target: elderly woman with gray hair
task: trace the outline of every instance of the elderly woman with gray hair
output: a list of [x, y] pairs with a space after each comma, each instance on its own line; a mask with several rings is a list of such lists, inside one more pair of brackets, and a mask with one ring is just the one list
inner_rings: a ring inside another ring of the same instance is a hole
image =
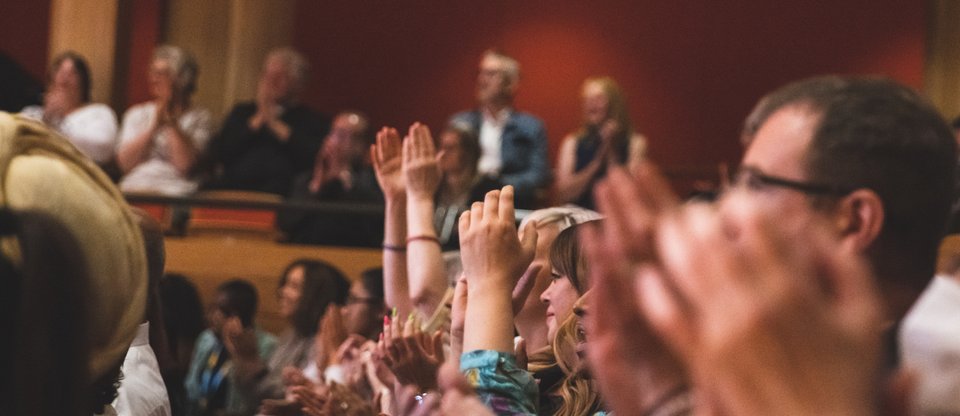
[[117, 157], [118, 164], [123, 174], [119, 188], [125, 192], [158, 194], [180, 196], [192, 193], [197, 189], [197, 183], [189, 177], [198, 156], [205, 147], [210, 136], [211, 118], [209, 111], [191, 105], [191, 95], [195, 91], [198, 68], [194, 59], [186, 51], [174, 46], [160, 46], [154, 52], [148, 73], [149, 90], [153, 100], [130, 107], [124, 116], [121, 127]]

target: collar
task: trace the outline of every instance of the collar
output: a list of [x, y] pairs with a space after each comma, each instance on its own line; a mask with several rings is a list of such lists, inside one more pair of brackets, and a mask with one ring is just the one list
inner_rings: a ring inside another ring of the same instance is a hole
[[149, 322], [144, 322], [139, 325], [134, 339], [132, 343], [131, 342], [131, 347], [149, 345]]
[[489, 122], [502, 125], [506, 123], [513, 109], [508, 106], [495, 113], [491, 113], [491, 112], [487, 110], [482, 108], [480, 112], [483, 120]]

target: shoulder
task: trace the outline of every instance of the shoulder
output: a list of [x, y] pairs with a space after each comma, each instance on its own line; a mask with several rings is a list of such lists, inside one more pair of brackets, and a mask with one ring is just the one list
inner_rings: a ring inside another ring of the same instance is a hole
[[113, 109], [106, 105], [101, 103], [92, 103], [86, 105], [75, 111], [71, 115], [76, 115], [77, 117], [92, 118], [109, 118], [114, 119], [116, 118], [116, 114]]
[[531, 125], [540, 126], [542, 127], [544, 124], [542, 120], [536, 116], [532, 114], [524, 112], [518, 111], [513, 111], [510, 116], [511, 120], [520, 123]]
[[523, 112], [512, 112], [509, 119], [509, 123], [524, 131], [528, 132], [533, 135], [545, 135], [545, 126], [542, 120], [531, 114]]
[[466, 110], [457, 113], [450, 117], [449, 121], [454, 122], [464, 122], [473, 124], [479, 122], [480, 118], [480, 114], [478, 110]]
[[140, 116], [152, 112], [156, 112], [156, 105], [153, 101], [150, 101], [138, 104], [129, 107], [124, 113], [124, 117]]

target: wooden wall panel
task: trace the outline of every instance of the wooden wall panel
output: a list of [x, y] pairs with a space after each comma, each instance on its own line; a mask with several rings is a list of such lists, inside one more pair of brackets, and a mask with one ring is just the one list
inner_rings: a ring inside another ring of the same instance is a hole
[[85, 1], [81, 0], [53, 0], [51, 6], [49, 53], [51, 58], [66, 50], [74, 50], [86, 58], [91, 68], [92, 86], [92, 99], [96, 102], [111, 102], [113, 95], [113, 84], [115, 69], [115, 55], [118, 8], [118, 0]]
[[952, 0], [928, 0], [927, 37], [927, 44], [924, 74], [924, 90], [945, 117], [949, 119], [960, 115], [960, 24], [960, 1]]
[[382, 254], [380, 250], [290, 245], [281, 244], [267, 240], [242, 238], [235, 235], [202, 235], [186, 237], [167, 237], [166, 242], [167, 259], [166, 272], [184, 274], [197, 285], [205, 304], [209, 304], [217, 286], [224, 281], [235, 278], [243, 278], [252, 282], [258, 289], [259, 295], [258, 324], [264, 329], [278, 333], [288, 326], [279, 316], [276, 292], [279, 275], [290, 262], [300, 258], [309, 258], [323, 260], [337, 267], [351, 279], [357, 279], [362, 271], [382, 265]]

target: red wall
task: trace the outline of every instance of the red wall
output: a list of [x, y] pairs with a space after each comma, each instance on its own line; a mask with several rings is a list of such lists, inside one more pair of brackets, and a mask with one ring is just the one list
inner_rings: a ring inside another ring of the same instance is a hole
[[5, 53], [17, 62], [39, 82], [44, 83], [46, 71], [49, 38], [50, 0], [29, 0], [27, 1], [5, 1], [0, 8], [0, 52]]
[[[730, 0], [719, 2], [664, 1], [660, 0], [537, 1], [488, 0], [484, 2], [455, 2], [444, 0], [341, 2], [298, 0], [294, 45], [306, 53], [314, 66], [306, 100], [328, 114], [349, 107], [369, 112], [375, 123], [405, 127], [417, 119], [439, 128], [453, 112], [472, 106], [477, 60], [482, 51], [493, 45], [518, 58], [524, 70], [517, 106], [540, 116], [547, 122], [552, 156], [562, 136], [577, 127], [580, 117], [578, 90], [584, 77], [606, 73], [618, 79], [627, 92], [635, 124], [649, 137], [652, 157], [666, 166], [713, 165], [721, 161], [737, 162], [740, 151], [737, 139], [740, 123], [758, 97], [786, 81], [823, 73], [885, 74], [915, 87], [921, 87], [925, 30], [923, 2], [912, 0], [867, 0], [780, 2], [761, 0]], [[0, 12], [0, 47], [42, 80], [46, 64], [50, 0], [6, 2]], [[150, 0], [122, 10], [130, 23], [119, 30], [129, 30], [127, 66], [118, 65], [118, 107], [144, 99], [146, 62], [161, 30], [165, 0]]]
[[721, 161], [737, 162], [741, 151], [737, 139], [741, 122], [760, 95], [787, 81], [822, 73], [884, 74], [916, 87], [921, 87], [924, 43], [924, 3], [913, 0], [870, 0], [777, 2], [762, 0], [735, 0], [703, 2], [649, 0], [456, 2], [444, 0], [372, 2], [321, 2], [301, 0], [298, 5], [294, 44], [309, 56], [314, 68], [306, 100], [326, 113], [350, 107], [368, 111], [375, 123], [404, 127], [419, 119], [438, 129], [453, 112], [473, 106], [473, 86], [479, 54], [488, 47], [497, 46], [521, 61], [523, 75], [516, 107], [538, 115], [547, 122], [552, 157], [562, 136], [578, 126], [580, 118], [578, 91], [583, 78], [607, 73], [618, 80], [627, 93], [634, 122], [650, 138], [650, 154], [664, 166], [713, 165]]

